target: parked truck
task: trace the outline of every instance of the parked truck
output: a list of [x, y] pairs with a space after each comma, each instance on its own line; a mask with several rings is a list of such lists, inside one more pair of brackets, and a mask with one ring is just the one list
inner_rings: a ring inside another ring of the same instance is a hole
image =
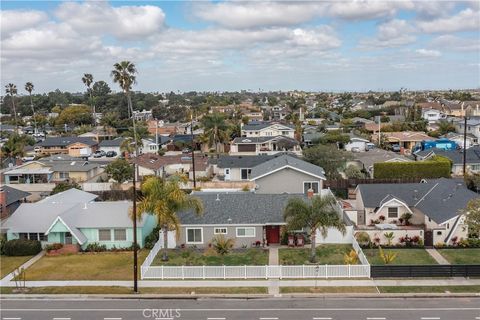
[[419, 143], [418, 142], [414, 148], [413, 152], [416, 152], [430, 149], [435, 148], [443, 150], [455, 150], [460, 148], [460, 146], [454, 141], [447, 139], [440, 139], [436, 140], [424, 140]]

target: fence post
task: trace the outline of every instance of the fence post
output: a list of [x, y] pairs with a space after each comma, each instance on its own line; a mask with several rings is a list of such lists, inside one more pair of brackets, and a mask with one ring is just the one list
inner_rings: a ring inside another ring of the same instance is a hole
[[326, 263], [325, 265], [325, 276], [327, 280], [328, 278], [328, 268]]
[[164, 267], [162, 264], [161, 269], [161, 278], [163, 281], [164, 277]]
[[226, 279], [226, 267], [227, 266], [223, 265], [223, 279]]
[[205, 278], [205, 265], [203, 265], [202, 270], [202, 274], [204, 280]]
[[182, 276], [182, 280], [184, 280], [184, 265], [181, 266]]
[[269, 270], [267, 265], [265, 265], [265, 279], [268, 279], [268, 270]]
[[348, 264], [348, 278], [351, 278], [351, 266], [352, 265]]
[[247, 267], [248, 266], [244, 265], [244, 279], [247, 279]]
[[280, 265], [276, 268], [279, 268], [280, 272], [279, 277], [279, 279], [282, 279], [283, 269], [281, 265]]

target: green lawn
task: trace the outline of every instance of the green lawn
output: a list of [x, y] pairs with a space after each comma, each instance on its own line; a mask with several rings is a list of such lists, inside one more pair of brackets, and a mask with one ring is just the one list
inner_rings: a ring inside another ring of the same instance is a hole
[[161, 260], [162, 256], [162, 252], [160, 251], [153, 261], [152, 265], [164, 265], [168, 266], [191, 265], [191, 266], [198, 265], [214, 266], [227, 265], [231, 266], [246, 265], [264, 265], [268, 264], [268, 250], [265, 250], [257, 248], [251, 248], [249, 249], [241, 249], [235, 250], [223, 256], [219, 255], [212, 249], [203, 250], [185, 249], [174, 249], [168, 250], [168, 254], [169, 260], [165, 262]]
[[[26, 280], [119, 280], [128, 280], [133, 278], [133, 252], [103, 252], [101, 253], [85, 253], [69, 255], [53, 256], [45, 256], [35, 263], [29, 268], [25, 270], [26, 276]], [[140, 250], [138, 256], [138, 269], [140, 274], [140, 266], [143, 262], [149, 251], [147, 250]]]
[[454, 249], [437, 249], [438, 252], [443, 256], [452, 264], [480, 264], [480, 248], [456, 248]]
[[2, 278], [13, 271], [31, 258], [33, 257], [31, 256], [2, 256], [4, 255], [0, 256], [0, 277]]
[[[341, 265], [345, 264], [344, 261], [344, 254], [349, 252], [352, 248], [350, 244], [324, 244], [326, 245], [321, 245], [316, 248], [317, 254], [317, 261], [316, 263], [320, 264]], [[310, 264], [309, 260], [310, 254], [310, 247], [305, 247], [303, 248], [285, 248], [279, 249], [279, 263], [283, 265], [295, 265]]]
[[[397, 253], [397, 256], [391, 265], [420, 265], [437, 264], [435, 260], [430, 256], [426, 250], [422, 249], [384, 249], [384, 253], [391, 252]], [[362, 249], [371, 264], [376, 265], [383, 265], [384, 263], [380, 257], [378, 249]]]

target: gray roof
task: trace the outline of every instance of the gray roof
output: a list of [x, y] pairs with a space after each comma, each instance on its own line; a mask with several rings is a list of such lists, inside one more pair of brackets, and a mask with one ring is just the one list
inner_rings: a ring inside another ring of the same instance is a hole
[[254, 180], [259, 177], [280, 169], [287, 166], [307, 173], [318, 177], [325, 178], [324, 173], [324, 169], [320, 167], [292, 156], [283, 154], [280, 156], [272, 159], [268, 161], [256, 166], [252, 169], [251, 176], [251, 180]]
[[72, 188], [67, 190], [50, 196], [36, 203], [47, 203], [56, 205], [60, 203], [85, 203], [94, 201], [98, 196], [94, 194], [80, 190], [75, 188]]
[[275, 140], [279, 141], [280, 140], [287, 140], [292, 142], [298, 144], [298, 141], [289, 137], [283, 136], [274, 136], [270, 137], [236, 137], [233, 141], [234, 144], [255, 144], [264, 143], [268, 141]]
[[179, 215], [180, 220], [183, 225], [190, 224], [196, 224], [200, 225], [211, 224], [221, 225], [236, 224], [256, 224], [279, 223], [284, 223], [283, 215], [284, 209], [289, 199], [296, 197], [306, 198], [304, 195], [284, 194], [257, 194], [249, 192], [242, 192], [238, 193], [193, 193], [197, 197], [203, 202], [204, 208], [204, 212], [202, 216], [195, 215], [193, 211], [180, 212]]
[[365, 207], [373, 208], [380, 207], [385, 201], [388, 198], [394, 197], [404, 202], [410, 207], [415, 207], [438, 223], [442, 223], [458, 215], [460, 210], [465, 208], [470, 200], [480, 196], [467, 188], [462, 180], [441, 178], [442, 179], [430, 180], [426, 183], [386, 184], [362, 184], [357, 187], [361, 193], [363, 202]]
[[353, 153], [354, 159], [362, 163], [366, 169], [370, 168], [376, 163], [385, 162], [394, 160], [403, 161], [412, 161], [412, 160], [403, 155], [390, 151], [384, 150], [379, 148], [375, 148], [365, 152]]
[[121, 137], [119, 137], [112, 140], [102, 140], [99, 145], [101, 149], [101, 147], [120, 147], [121, 145], [125, 140], [125, 138]]
[[243, 125], [242, 130], [259, 130], [270, 127], [271, 126], [278, 125], [289, 128], [289, 129], [293, 130], [294, 128], [294, 126], [293, 125], [277, 123], [259, 122], [250, 122], [249, 124]]
[[92, 138], [86, 137], [80, 137], [73, 136], [69, 137], [48, 137], [43, 141], [35, 145], [45, 147], [63, 146], [67, 146], [77, 142], [92, 146], [99, 144], [94, 140]]
[[32, 194], [11, 187], [6, 185], [2, 187], [6, 195], [6, 206], [8, 206], [11, 204], [21, 200]]
[[270, 160], [281, 155], [280, 153], [275, 155], [267, 155], [245, 156], [235, 156], [221, 155], [218, 159], [211, 159], [217, 162], [218, 168], [252, 168], [260, 164]]
[[46, 164], [50, 166], [51, 166], [52, 170], [56, 172], [87, 172], [93, 169], [98, 168], [102, 165], [98, 163], [94, 163], [81, 160], [83, 161], [56, 161], [49, 163]]
[[[434, 148], [430, 149], [417, 152], [416, 155], [424, 158], [433, 155], [442, 156], [447, 158], [451, 160], [455, 164], [463, 164], [463, 149], [455, 150], [445, 150]], [[475, 146], [470, 148], [466, 152], [466, 160], [467, 164], [480, 164], [480, 146]]]

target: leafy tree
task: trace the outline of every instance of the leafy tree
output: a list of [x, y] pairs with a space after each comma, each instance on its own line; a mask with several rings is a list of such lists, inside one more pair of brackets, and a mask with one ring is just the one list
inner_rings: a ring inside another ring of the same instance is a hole
[[328, 132], [320, 138], [319, 137], [318, 142], [321, 144], [339, 144], [343, 145], [349, 142], [350, 140], [350, 136], [346, 134], [342, 134], [341, 132], [337, 131], [330, 131], [332, 132]]
[[8, 158], [13, 159], [17, 159], [21, 157], [25, 154], [24, 148], [29, 145], [34, 145], [35, 141], [32, 137], [24, 135], [20, 135], [14, 132], [9, 138], [3, 145], [1, 148], [1, 158], [4, 159]]
[[228, 132], [228, 126], [222, 113], [213, 113], [207, 115], [202, 118], [201, 122], [204, 128], [204, 135], [207, 139], [209, 147], [214, 147], [217, 158], [218, 156], [219, 148], [219, 144], [229, 141]]
[[318, 145], [304, 150], [304, 159], [309, 162], [321, 167], [325, 170], [326, 177], [329, 179], [336, 179], [340, 177], [339, 173], [339, 169], [343, 169], [346, 165], [346, 161], [352, 159], [352, 155], [342, 150], [338, 150], [335, 146], [329, 145]]
[[59, 193], [73, 188], [80, 190], [82, 190], [81, 186], [76, 182], [74, 181], [65, 181], [58, 183], [54, 188], [51, 193], [51, 195]]
[[62, 126], [66, 124], [76, 126], [84, 124], [92, 124], [92, 114], [89, 107], [85, 105], [74, 105], [66, 108], [61, 111], [59, 115], [55, 120], [55, 124], [58, 126]]
[[442, 135], [444, 135], [450, 132], [455, 132], [456, 130], [455, 126], [450, 122], [448, 121], [442, 120], [437, 123], [438, 125], [438, 132]]
[[284, 218], [286, 222], [288, 230], [299, 230], [305, 227], [310, 233], [311, 248], [310, 257], [310, 261], [313, 263], [316, 259], [316, 231], [319, 230], [323, 237], [327, 237], [329, 228], [334, 228], [344, 233], [346, 229], [343, 221], [335, 210], [336, 202], [335, 198], [331, 196], [315, 196], [310, 200], [306, 201], [301, 198], [296, 197], [289, 200], [284, 212]]
[[469, 236], [470, 235], [474, 237], [479, 238], [480, 238], [480, 198], [476, 198], [469, 201], [466, 208], [461, 211], [466, 215], [465, 223], [468, 227]]
[[464, 178], [466, 184], [469, 189], [473, 191], [478, 193], [480, 190], [480, 173], [474, 173], [468, 174], [467, 172], [467, 174]]
[[117, 159], [108, 164], [105, 169], [105, 173], [111, 178], [118, 182], [118, 183], [122, 183], [128, 180], [133, 178], [133, 175], [134, 171], [132, 166], [127, 160], [123, 159]]
[[363, 173], [357, 166], [353, 165], [349, 165], [345, 170], [345, 174], [348, 178], [355, 179], [360, 179], [365, 178], [365, 175]]
[[168, 246], [168, 230], [175, 230], [177, 237], [180, 235], [180, 221], [178, 217], [178, 212], [186, 210], [192, 210], [198, 215], [203, 214], [203, 204], [199, 198], [189, 195], [183, 191], [180, 187], [178, 179], [172, 179], [167, 181], [160, 178], [151, 176], [144, 181], [141, 187], [142, 194], [144, 195], [139, 202], [137, 213], [140, 217], [145, 213], [154, 215], [157, 219], [158, 224], [162, 227], [164, 239], [163, 253], [162, 260], [167, 262], [168, 258], [167, 250]]

